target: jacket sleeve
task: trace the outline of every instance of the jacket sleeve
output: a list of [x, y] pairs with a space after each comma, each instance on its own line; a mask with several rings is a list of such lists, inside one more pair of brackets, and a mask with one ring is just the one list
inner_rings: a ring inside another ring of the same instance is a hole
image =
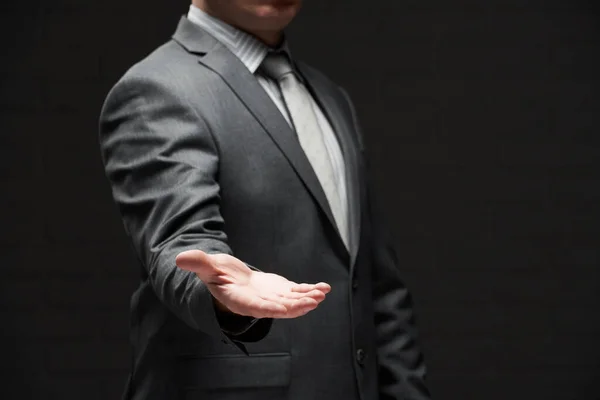
[[255, 320], [248, 317], [219, 315], [215, 309], [213, 298], [206, 286], [194, 273], [179, 269], [175, 263], [176, 256], [184, 250], [199, 249], [209, 253], [231, 253], [223, 227], [224, 223], [219, 211], [220, 192], [218, 177], [219, 156], [212, 134], [198, 111], [187, 102], [182, 90], [145, 78], [125, 75], [109, 93], [100, 114], [99, 139], [102, 159], [115, 202], [118, 206], [125, 229], [139, 258], [146, 269], [149, 281], [158, 297], [168, 309], [192, 328], [214, 336], [225, 341], [254, 341], [259, 340], [268, 333], [272, 319]]
[[[430, 394], [426, 384], [426, 368], [418, 340], [418, 335], [411, 296], [402, 279], [397, 256], [395, 249], [376, 200], [369, 163], [365, 156], [367, 183], [367, 210], [371, 228], [373, 299], [376, 331], [379, 391], [381, 400], [430, 400]], [[342, 89], [352, 112], [361, 152], [366, 150], [354, 107], [348, 94]]]

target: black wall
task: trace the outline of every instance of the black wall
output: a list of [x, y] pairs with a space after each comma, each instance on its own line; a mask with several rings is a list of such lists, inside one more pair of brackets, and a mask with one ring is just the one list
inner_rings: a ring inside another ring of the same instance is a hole
[[[600, 144], [600, 12], [593, 1], [454, 0], [410, 1], [309, 0], [290, 32], [293, 53], [322, 69], [350, 91], [360, 113], [380, 197], [399, 250], [403, 273], [415, 298], [432, 391], [437, 399], [494, 399], [600, 400], [600, 262], [599, 258]], [[103, 174], [97, 142], [97, 117], [105, 95], [124, 70], [171, 36], [180, 15], [187, 11], [187, 1], [62, 0], [51, 2], [3, 2], [0, 6], [0, 227], [0, 377], [0, 399], [114, 399], [120, 396], [129, 367], [128, 302], [137, 280], [135, 264]]]

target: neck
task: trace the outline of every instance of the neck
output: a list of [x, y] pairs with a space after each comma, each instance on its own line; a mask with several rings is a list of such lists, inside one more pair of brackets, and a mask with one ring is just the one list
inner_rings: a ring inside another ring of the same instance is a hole
[[256, 37], [258, 39], [270, 47], [276, 47], [281, 43], [283, 36], [283, 31], [248, 30], [238, 24], [226, 15], [218, 12], [215, 8], [208, 5], [206, 1], [202, 0], [192, 0], [192, 4], [211, 16], [220, 20], [236, 28]]
[[[278, 32], [264, 31], [259, 31], [253, 32], [245, 31], [248, 33], [256, 37], [264, 43], [270, 47], [274, 48], [278, 46], [281, 42], [283, 37], [283, 32], [279, 31]], [[243, 28], [237, 27], [239, 29], [244, 30]]]

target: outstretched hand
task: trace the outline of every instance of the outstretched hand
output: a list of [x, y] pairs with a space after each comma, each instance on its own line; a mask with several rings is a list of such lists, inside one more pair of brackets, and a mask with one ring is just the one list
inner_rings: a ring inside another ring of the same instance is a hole
[[256, 271], [252, 270], [242, 261], [228, 254], [208, 254], [200, 250], [190, 250], [180, 253], [176, 258], [176, 264], [179, 268], [193, 272], [203, 281], [217, 302], [218, 306], [236, 314], [258, 318], [294, 318], [304, 315], [310, 311], [315, 309], [331, 290], [330, 284], [322, 283], [312, 284], [304, 283], [298, 284], [276, 274]]

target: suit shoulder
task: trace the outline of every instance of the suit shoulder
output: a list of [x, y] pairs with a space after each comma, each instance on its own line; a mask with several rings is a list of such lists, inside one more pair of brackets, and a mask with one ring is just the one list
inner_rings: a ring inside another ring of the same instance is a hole
[[[174, 93], [184, 91], [190, 87], [188, 80], [193, 76], [201, 73], [202, 69], [196, 61], [196, 57], [190, 54], [178, 45], [174, 40], [170, 40], [159, 47], [129, 68], [118, 80], [112, 88], [111, 93], [124, 88], [134, 91], [136, 87], [146, 86], [159, 87]], [[193, 69], [194, 74], [190, 73]]]

